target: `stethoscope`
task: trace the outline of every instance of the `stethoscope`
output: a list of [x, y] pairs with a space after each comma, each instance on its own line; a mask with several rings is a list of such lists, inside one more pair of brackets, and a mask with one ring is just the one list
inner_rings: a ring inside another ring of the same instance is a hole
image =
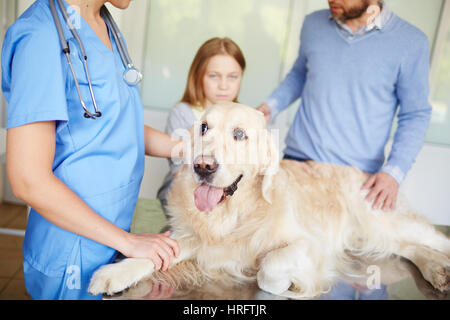
[[[96, 119], [102, 115], [97, 106], [88, 69], [87, 64], [87, 56], [83, 44], [68, 15], [62, 0], [49, 0], [50, 7], [61, 44], [63, 53], [65, 54], [73, 76], [80, 101], [85, 112], [83, 117], [87, 118]], [[83, 62], [92, 101], [95, 109], [95, 113], [89, 112], [84, 102], [76, 75], [72, 63], [70, 56], [70, 50], [68, 41], [65, 39], [61, 23], [58, 16], [55, 6], [55, 1], [57, 1], [64, 18], [72, 34], [78, 43], [83, 57]], [[104, 15], [105, 21], [112, 31], [121, 59], [125, 67], [123, 78], [128, 85], [138, 85], [142, 79], [142, 75], [138, 69], [133, 64], [125, 46], [118, 27], [116, 24], [107, 8], [104, 5], [101, 9], [101, 13]]]

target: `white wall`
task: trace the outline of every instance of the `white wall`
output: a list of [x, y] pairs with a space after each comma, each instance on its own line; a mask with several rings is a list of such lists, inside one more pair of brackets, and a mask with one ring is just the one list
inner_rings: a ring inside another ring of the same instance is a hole
[[450, 148], [436, 145], [425, 144], [410, 172], [406, 178], [402, 186], [402, 190], [409, 200], [413, 208], [436, 224], [446, 225], [450, 225]]

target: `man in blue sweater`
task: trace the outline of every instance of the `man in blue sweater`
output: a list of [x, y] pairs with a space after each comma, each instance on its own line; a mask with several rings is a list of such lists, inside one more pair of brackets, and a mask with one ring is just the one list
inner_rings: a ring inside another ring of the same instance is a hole
[[[421, 148], [431, 114], [431, 107], [428, 100], [429, 90], [429, 46], [427, 36], [417, 28], [393, 14], [381, 0], [328, 0], [330, 9], [318, 11], [306, 16], [301, 30], [299, 55], [293, 67], [281, 84], [258, 109], [264, 113], [267, 120], [271, 119], [301, 96], [301, 103], [286, 139], [285, 158], [300, 160], [310, 160], [356, 166], [361, 170], [372, 174], [362, 188], [370, 190], [366, 198], [375, 209], [390, 210], [395, 208], [399, 186], [410, 168]], [[398, 110], [398, 125], [389, 157], [385, 163], [384, 149], [390, 135], [394, 117]], [[385, 287], [369, 292], [360, 292], [360, 298], [366, 293], [366, 298], [386, 298]], [[341, 284], [339, 292], [354, 295], [351, 287]], [[372, 15], [377, 12], [368, 9], [379, 9], [375, 20]]]

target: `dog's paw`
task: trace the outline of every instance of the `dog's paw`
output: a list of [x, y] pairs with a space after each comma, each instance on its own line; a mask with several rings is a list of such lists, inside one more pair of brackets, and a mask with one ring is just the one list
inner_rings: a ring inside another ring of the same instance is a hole
[[105, 293], [109, 295], [119, 292], [127, 288], [131, 284], [126, 281], [124, 277], [121, 276], [120, 268], [118, 268], [118, 264], [109, 264], [111, 265], [106, 265], [94, 273], [90, 283], [89, 290], [89, 294], [96, 295]]
[[432, 276], [431, 282], [434, 287], [442, 292], [444, 292], [450, 290], [450, 266], [446, 266], [448, 267], [441, 267], [434, 272]]
[[444, 266], [436, 263], [432, 263], [427, 266], [427, 270], [423, 274], [424, 278], [430, 282], [433, 287], [442, 292], [450, 291], [450, 265]]
[[261, 269], [257, 274], [257, 282], [260, 289], [267, 292], [275, 295], [279, 295], [284, 292], [290, 287], [291, 283], [290, 279], [289, 279], [283, 275], [277, 274], [270, 274]]
[[91, 280], [89, 288], [89, 293], [93, 295], [104, 294], [111, 295], [115, 293], [120, 292], [136, 283], [152, 273], [154, 270], [154, 265], [149, 259], [136, 259], [125, 259], [118, 263], [103, 266], [95, 272]]

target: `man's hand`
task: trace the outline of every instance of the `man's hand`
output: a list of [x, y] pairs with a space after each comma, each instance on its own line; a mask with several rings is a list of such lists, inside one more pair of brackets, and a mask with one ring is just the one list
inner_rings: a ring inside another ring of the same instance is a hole
[[269, 122], [271, 116], [270, 111], [270, 109], [268, 105], [267, 104], [263, 104], [256, 108], [257, 110], [262, 112], [263, 113], [267, 123], [268, 122]]
[[365, 199], [366, 201], [370, 202], [374, 201], [372, 207], [374, 209], [378, 209], [380, 208], [384, 211], [391, 210], [395, 210], [399, 186], [395, 179], [390, 175], [386, 173], [382, 172], [378, 172], [370, 177], [362, 187], [362, 189], [371, 189]]

